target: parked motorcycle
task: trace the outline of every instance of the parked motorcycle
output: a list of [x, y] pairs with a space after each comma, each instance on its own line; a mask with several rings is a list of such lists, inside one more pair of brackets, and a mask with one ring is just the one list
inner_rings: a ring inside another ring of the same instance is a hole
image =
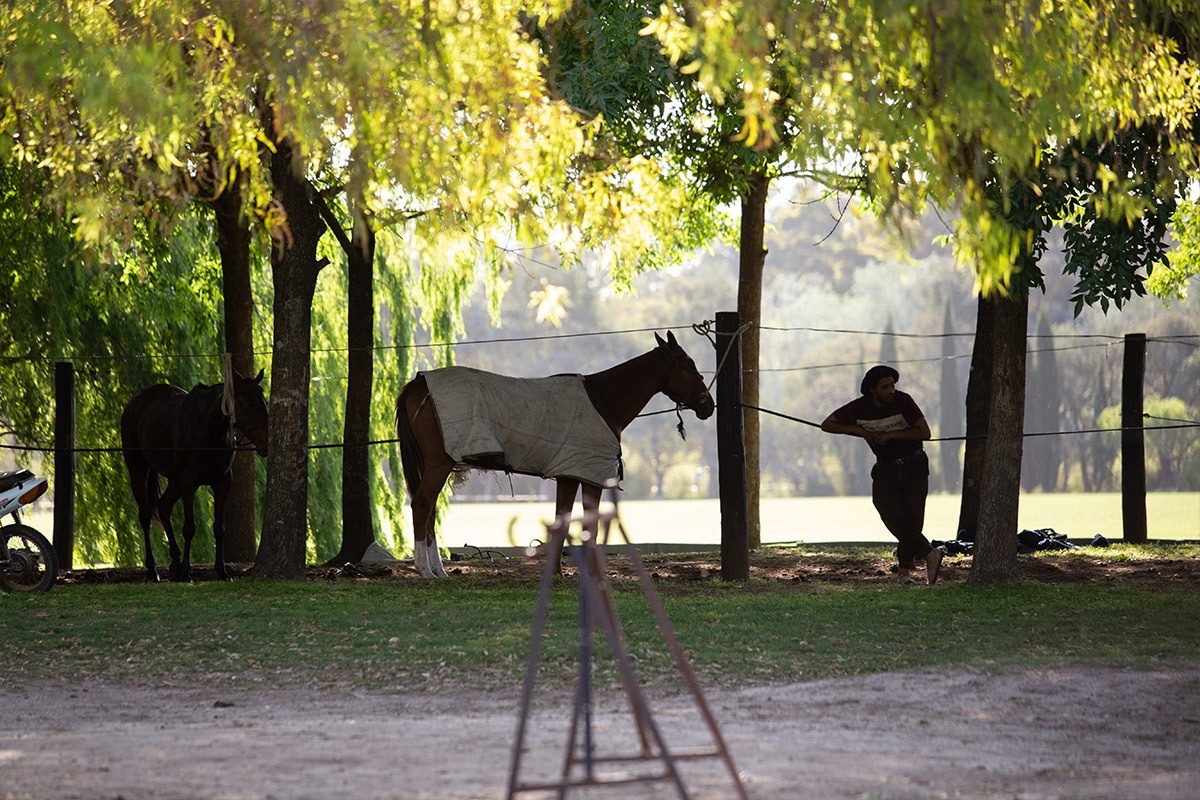
[[0, 590], [6, 593], [47, 591], [53, 586], [58, 574], [57, 554], [48, 540], [38, 530], [21, 523], [21, 509], [38, 499], [48, 490], [48, 480], [38, 477], [30, 470], [22, 470], [0, 473], [0, 520], [7, 516], [12, 516], [12, 523], [0, 526]]

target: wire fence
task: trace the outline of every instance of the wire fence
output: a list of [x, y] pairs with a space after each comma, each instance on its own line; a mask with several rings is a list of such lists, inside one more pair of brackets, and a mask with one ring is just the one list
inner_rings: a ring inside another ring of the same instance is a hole
[[[697, 330], [711, 325], [711, 320], [700, 323], [686, 323], [677, 325], [520, 336], [373, 346], [370, 350], [374, 352], [388, 352], [406, 349], [416, 350], [450, 348], [580, 339], [660, 332], [664, 330]], [[32, 354], [0, 357], [0, 363], [41, 362], [49, 364], [65, 361], [75, 363], [85, 362], [106, 363], [126, 361], [224, 359], [225, 353], [92, 355], [63, 353], [56, 355]], [[906, 340], [975, 339], [976, 332], [912, 333], [875, 330], [759, 325], [758, 331], [783, 332], [798, 332], [892, 338]], [[1123, 345], [1125, 336], [1113, 334], [1045, 334], [1029, 333], [1026, 340], [1089, 340], [1091, 344], [1067, 348], [1045, 348], [1057, 350], [1071, 350], [1089, 347], [1110, 347]], [[1147, 336], [1146, 343], [1165, 343], [1200, 348], [1200, 333], [1163, 336]], [[970, 353], [927, 359], [901, 359], [898, 363], [920, 363], [937, 360], [971, 358]], [[312, 348], [311, 353], [350, 353], [351, 347], [335, 348]], [[271, 359], [272, 350], [256, 350], [251, 354], [256, 358]], [[820, 369], [822, 365], [805, 365], [794, 369]], [[848, 362], [852, 366], [869, 362]], [[1030, 348], [1029, 355], [1041, 351]]]
[[[1200, 421], [1180, 420], [1143, 414], [1143, 418], [1170, 422], [1178, 424], [1155, 426], [1093, 428], [1069, 431], [1026, 432], [1022, 434], [1023, 438], [1032, 438], [1048, 436], [1061, 436], [1083, 434], [1110, 433], [1118, 433], [1126, 431], [1138, 431], [1142, 432], [1200, 427]], [[816, 428], [821, 428], [820, 423], [749, 404], [741, 404], [741, 408], [746, 408], [775, 417]], [[950, 436], [948, 437], [933, 437], [927, 441], [938, 442], [948, 442], [986, 439], [986, 436], [969, 437], [965, 436]]]
[[[694, 324], [490, 338], [374, 346], [370, 351], [387, 353], [403, 349], [415, 350], [493, 346], [632, 335], [665, 330], [691, 330], [712, 340], [711, 321]], [[97, 365], [158, 360], [223, 360], [223, 353], [97, 355], [63, 354], [51, 356], [33, 354], [0, 358], [0, 363], [14, 364], [22, 362], [53, 364], [65, 362]], [[890, 331], [793, 326], [764, 326], [758, 330], [780, 333], [805, 333], [867, 337], [891, 337], [898, 340], [975, 339], [975, 332], [907, 333]], [[1200, 421], [1162, 417], [1144, 413], [1143, 419], [1169, 424], [1131, 427], [1092, 427], [1073, 430], [1023, 432], [1025, 438], [1113, 433], [1135, 430], [1146, 433], [1200, 427]], [[1031, 334], [1027, 340], [1071, 341], [1080, 343], [1062, 347], [1029, 348], [1026, 355], [1124, 346], [1125, 336], [1112, 334]], [[120, 453], [125, 449], [114, 445], [75, 446], [68, 448], [0, 442], [0, 450], [48, 454], [57, 453], [91, 454]], [[743, 366], [743, 374], [801, 372], [865, 366], [876, 363], [875, 359], [859, 359], [839, 362], [764, 368]], [[394, 445], [399, 439], [389, 437], [351, 443], [341, 442], [310, 443], [305, 446], [309, 451]], [[820, 423], [775, 409], [743, 403], [744, 408], [778, 419], [818, 428]], [[1146, 337], [1146, 343], [1168, 344], [1192, 348], [1200, 347], [1200, 334]], [[890, 362], [899, 365], [924, 364], [971, 359], [971, 352], [918, 358], [897, 358]], [[966, 441], [968, 436], [936, 436], [932, 442]], [[350, 353], [351, 348], [318, 348], [313, 353]], [[312, 381], [345, 380], [347, 376], [313, 376]], [[271, 359], [272, 351], [254, 351], [255, 358]], [[646, 412], [641, 416], [674, 413], [674, 409]], [[231, 448], [236, 451], [254, 451], [252, 446]], [[717, 371], [700, 369], [701, 373], [712, 375]]]

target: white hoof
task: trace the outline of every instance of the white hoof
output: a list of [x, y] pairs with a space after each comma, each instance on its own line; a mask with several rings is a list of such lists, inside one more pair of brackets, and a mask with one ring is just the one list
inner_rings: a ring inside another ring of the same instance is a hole
[[414, 546], [414, 564], [423, 578], [447, 578], [448, 576], [444, 569], [438, 548], [434, 545], [424, 542], [417, 542]]

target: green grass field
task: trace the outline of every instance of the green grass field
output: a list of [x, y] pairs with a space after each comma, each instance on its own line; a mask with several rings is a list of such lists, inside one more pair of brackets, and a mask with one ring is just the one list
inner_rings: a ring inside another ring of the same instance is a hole
[[[289, 683], [343, 690], [353, 686], [511, 686], [525, 664], [538, 587], [529, 577], [468, 575], [440, 581], [382, 579], [291, 582], [245, 580], [191, 584], [97, 583], [60, 586], [40, 595], [0, 595], [0, 640], [18, 673], [5, 679], [18, 684], [23, 676], [84, 686], [94, 678], [136, 685], [178, 683], [249, 687]], [[929, 668], [999, 669], [1088, 664], [1151, 670], [1194, 661], [1200, 649], [1200, 595], [1192, 585], [1147, 579], [1072, 583], [1027, 581], [1019, 586], [972, 587], [961, 582], [914, 588], [894, 582], [864, 584], [774, 580], [728, 583], [714, 579], [658, 581], [662, 603], [694, 669], [706, 683], [748, 685]], [[637, 672], [648, 684], [675, 685], [678, 673], [637, 581], [620, 577], [609, 582]], [[541, 664], [548, 674], [569, 675], [578, 658], [578, 602], [574, 578], [554, 582]], [[1146, 564], [1158, 559], [1194, 559], [1196, 548], [1157, 544], [1138, 548], [1118, 544], [1100, 555], [1049, 553], [1043, 559], [1099, 558]], [[868, 563], [885, 556], [885, 546], [855, 547], [806, 547], [800, 556], [806, 564], [844, 568], [848, 559]], [[614, 682], [617, 674], [600, 645], [598, 681]]]

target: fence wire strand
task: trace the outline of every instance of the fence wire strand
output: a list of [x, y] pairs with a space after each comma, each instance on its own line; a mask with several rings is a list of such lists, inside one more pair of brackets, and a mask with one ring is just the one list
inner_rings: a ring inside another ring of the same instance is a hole
[[[748, 321], [730, 334], [717, 334], [713, 319], [694, 324], [531, 336], [505, 337], [495, 339], [378, 346], [370, 349], [378, 351], [536, 342], [690, 329], [695, 333], [708, 339], [716, 350], [716, 335], [740, 337], [753, 326]], [[975, 337], [975, 332], [951, 332], [938, 334], [889, 332], [802, 326], [788, 327], [759, 325], [759, 331], [790, 332], [869, 336], [888, 336], [905, 339], [937, 339]], [[1167, 425], [1083, 429], [1067, 431], [1025, 432], [1024, 437], [1059, 436], [1136, 431], [1144, 432], [1185, 429], [1200, 427], [1198, 421], [1156, 417], [1145, 413], [1144, 418], [1174, 423]], [[1111, 334], [1028, 334], [1028, 339], [1101, 340], [1090, 344], [1027, 350], [1027, 354], [1113, 347], [1124, 342], [1124, 336]], [[77, 447], [62, 449], [51, 446], [8, 444], [0, 442], [0, 450], [48, 454], [64, 452], [77, 454], [122, 453], [124, 448], [116, 446]], [[137, 354], [131, 355], [78, 356], [78, 360], [99, 362], [134, 361], [153, 358], [176, 359], [224, 359], [227, 354], [180, 354], [156, 356]], [[772, 373], [806, 371], [865, 365], [866, 361], [763, 369], [745, 368], [743, 373]], [[303, 445], [307, 451], [390, 445], [398, 443], [397, 437], [354, 443], [337, 442]], [[741, 408], [817, 428], [819, 423], [770, 409], [742, 403]], [[1147, 337], [1147, 342], [1200, 346], [1200, 335], [1172, 335], [1163, 337]], [[897, 364], [929, 363], [970, 358], [970, 353], [917, 359], [896, 359]], [[55, 362], [70, 358], [30, 356], [0, 357], [0, 362], [38, 361]], [[968, 436], [931, 438], [931, 442], [967, 441]], [[642, 413], [639, 417], [675, 413], [675, 408]], [[349, 348], [324, 348], [312, 353], [349, 352]], [[729, 353], [728, 348], [713, 373], [713, 383]], [[236, 452], [255, 452], [253, 446], [236, 446], [231, 449]], [[227, 451], [227, 448], [194, 448], [196, 452]], [[270, 352], [255, 351], [254, 356], [270, 356]], [[313, 380], [330, 380], [335, 378], [317, 376]]]

